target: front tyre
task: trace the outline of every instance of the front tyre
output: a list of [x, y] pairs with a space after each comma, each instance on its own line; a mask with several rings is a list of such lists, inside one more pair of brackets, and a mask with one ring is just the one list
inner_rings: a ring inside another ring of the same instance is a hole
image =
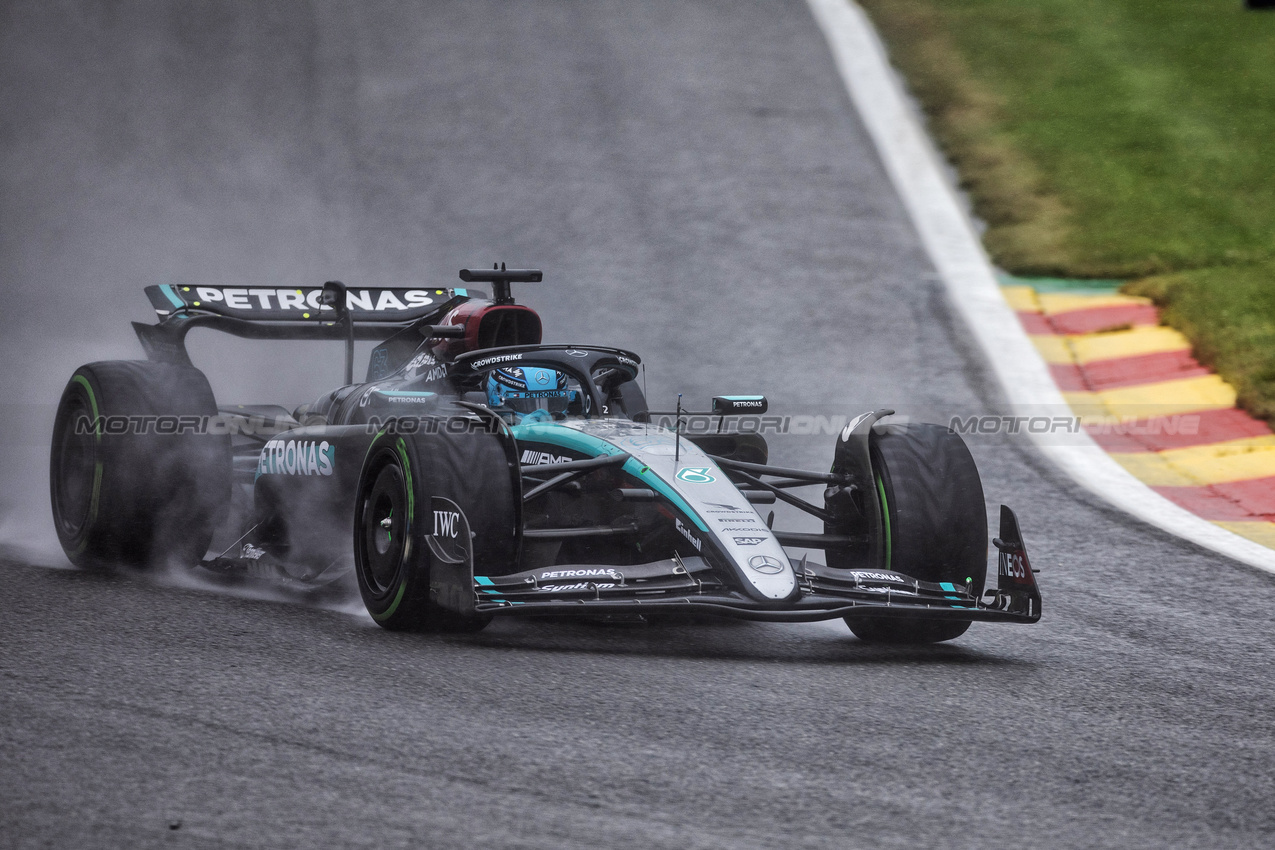
[[[945, 426], [911, 423], [874, 427], [870, 443], [875, 488], [884, 520], [884, 567], [931, 583], [948, 582], [968, 590], [978, 599], [985, 583], [987, 564], [987, 529], [984, 496], [976, 464], [960, 436]], [[970, 621], [923, 618], [848, 616], [845, 620], [856, 637], [869, 642], [899, 644], [928, 644], [954, 639], [969, 629]]]
[[354, 523], [356, 576], [366, 609], [379, 625], [388, 630], [466, 632], [481, 630], [491, 619], [486, 616], [466, 617], [438, 606], [431, 597], [430, 584], [431, 552], [427, 542], [430, 501], [414, 441], [391, 435], [381, 435], [372, 445], [365, 462], [356, 499]]

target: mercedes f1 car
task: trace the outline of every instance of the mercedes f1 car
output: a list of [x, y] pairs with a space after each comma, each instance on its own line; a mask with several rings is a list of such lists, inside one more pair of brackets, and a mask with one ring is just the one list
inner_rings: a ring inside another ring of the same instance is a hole
[[[712, 400], [717, 432], [684, 433], [681, 407], [662, 416], [647, 409], [638, 354], [610, 347], [542, 344], [541, 318], [511, 296], [511, 284], [541, 281], [540, 271], [501, 268], [460, 271], [463, 283], [491, 284], [491, 294], [468, 289], [348, 288], [336, 281], [314, 289], [154, 286], [145, 289], [160, 318], [156, 325], [133, 324], [147, 360], [95, 362], [76, 369], [60, 400], [51, 446], [51, 495], [57, 535], [76, 565], [180, 563], [228, 576], [267, 577], [314, 587], [353, 573], [369, 614], [385, 629], [474, 630], [498, 616], [647, 617], [682, 611], [787, 623], [842, 618], [858, 638], [877, 642], [928, 643], [956, 638], [974, 621], [1033, 623], [1041, 617], [1041, 600], [1016, 517], [1002, 505], [995, 580], [987, 582], [987, 525], [983, 491], [973, 459], [959, 436], [941, 425], [884, 423], [892, 410], [865, 411], [836, 437], [829, 471], [812, 472], [771, 465], [760, 435], [720, 426], [732, 417], [766, 412], [764, 396], [720, 396]], [[206, 377], [189, 361], [185, 335], [200, 326], [252, 339], [332, 339], [346, 343], [343, 386], [295, 409], [265, 405], [218, 405]], [[760, 510], [778, 500], [818, 518], [822, 533], [785, 531]], [[364, 381], [353, 381], [354, 340], [376, 340]], [[808, 502], [793, 491], [821, 485], [822, 499]], [[820, 561], [787, 550], [822, 551]]]

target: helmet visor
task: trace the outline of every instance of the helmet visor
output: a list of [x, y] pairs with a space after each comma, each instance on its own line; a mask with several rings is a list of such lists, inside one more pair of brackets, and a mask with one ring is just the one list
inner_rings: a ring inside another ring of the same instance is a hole
[[546, 390], [542, 391], [512, 392], [505, 394], [504, 405], [516, 413], [524, 415], [539, 410], [544, 410], [557, 416], [566, 415], [570, 393], [566, 390]]

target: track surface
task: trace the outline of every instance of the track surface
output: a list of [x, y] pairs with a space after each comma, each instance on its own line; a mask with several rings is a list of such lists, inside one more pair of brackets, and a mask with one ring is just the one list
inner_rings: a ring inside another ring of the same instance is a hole
[[[849, 104], [803, 2], [788, 2], [169, 3], [0, 3], [0, 275], [4, 288], [4, 443], [3, 539], [26, 548], [0, 563], [0, 846], [997, 847], [1261, 847], [1275, 840], [1273, 581], [1114, 514], [1010, 441], [975, 442], [988, 496], [1019, 510], [1045, 593], [1046, 618], [1038, 627], [977, 627], [955, 644], [915, 651], [860, 645], [840, 624], [611, 627], [504, 621], [471, 638], [391, 635], [349, 610], [215, 593], [177, 580], [53, 569], [43, 475], [50, 408], [70, 371], [84, 360], [139, 356], [124, 320], [147, 318], [140, 286], [150, 282], [448, 284], [456, 268], [497, 259], [545, 268], [549, 282], [522, 295], [545, 315], [548, 338], [622, 344], [646, 353], [652, 398], [703, 403], [711, 392], [765, 391], [784, 412], [849, 413], [888, 403], [907, 410], [997, 410], [998, 395], [950, 312]], [[339, 353], [265, 369], [223, 348], [211, 380], [227, 401], [305, 400], [339, 376]], [[831, 437], [774, 439], [772, 458], [792, 465], [827, 463]]]

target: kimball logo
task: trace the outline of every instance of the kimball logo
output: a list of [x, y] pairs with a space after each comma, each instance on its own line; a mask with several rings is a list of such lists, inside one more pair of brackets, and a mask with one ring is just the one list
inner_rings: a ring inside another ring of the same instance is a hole
[[258, 474], [316, 475], [329, 476], [333, 473], [335, 448], [326, 441], [317, 442], [309, 441], [273, 439], [266, 443], [259, 458]]

